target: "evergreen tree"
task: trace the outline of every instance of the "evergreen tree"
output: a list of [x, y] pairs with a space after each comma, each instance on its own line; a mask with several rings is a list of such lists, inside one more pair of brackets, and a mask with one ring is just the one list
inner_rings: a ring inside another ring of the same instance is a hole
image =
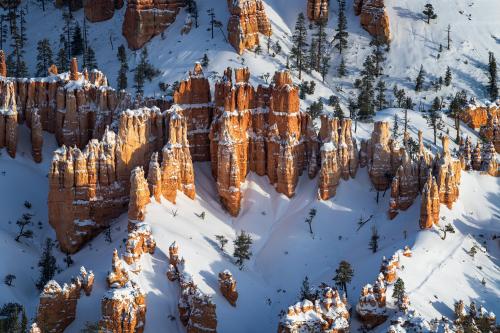
[[448, 25], [447, 30], [447, 50], [450, 50], [451, 40], [452, 42], [451, 37], [451, 25]]
[[53, 60], [53, 56], [49, 40], [47, 39], [43, 39], [38, 42], [37, 50], [38, 52], [37, 57], [36, 76], [43, 76], [47, 75], [48, 70], [50, 66], [54, 63]]
[[460, 120], [467, 104], [467, 97], [466, 93], [463, 89], [462, 91], [456, 93], [456, 94], [450, 104], [450, 113], [451, 115], [454, 119], [456, 130], [456, 142], [460, 142]]
[[22, 50], [25, 46], [27, 41], [26, 26], [26, 11], [23, 7], [19, 12], [19, 35], [16, 37], [20, 39], [19, 40], [20, 45], [19, 45]]
[[394, 300], [395, 298], [396, 304], [400, 306], [402, 304], [404, 296], [405, 296], [405, 288], [404, 281], [400, 278], [398, 278], [394, 285], [392, 297], [393, 297]]
[[321, 74], [323, 83], [325, 80], [325, 78], [328, 73], [330, 69], [330, 56], [326, 54], [321, 57], [320, 75]]
[[25, 238], [33, 238], [33, 231], [25, 228], [30, 225], [32, 223], [31, 220], [33, 215], [29, 213], [24, 213], [20, 219], [18, 219], [16, 223], [19, 229], [18, 234], [15, 239], [16, 242], [19, 242], [20, 238], [24, 237]]
[[369, 248], [371, 249], [373, 253], [376, 253], [378, 249], [378, 241], [380, 237], [378, 234], [378, 232], [375, 226], [373, 227], [372, 228], [372, 233], [369, 244]]
[[63, 18], [64, 24], [63, 31], [64, 41], [64, 45], [66, 52], [67, 59], [67, 63], [70, 63], [72, 57], [71, 48], [72, 26], [73, 17], [70, 9], [68, 5], [68, 11], [63, 11]]
[[262, 48], [260, 44], [257, 44], [256, 48], [255, 49], [255, 53], [256, 55], [260, 55], [262, 52]]
[[316, 65], [317, 57], [317, 40], [313, 37], [310, 44], [307, 59], [307, 63], [306, 70], [309, 74], [312, 71], [317, 69]]
[[248, 233], [241, 231], [234, 242], [234, 251], [233, 255], [236, 259], [236, 264], [240, 267], [240, 271], [243, 267], [245, 260], [249, 260], [252, 254], [250, 247], [253, 243], [252, 239]]
[[418, 75], [416, 79], [415, 91], [419, 92], [423, 89], [423, 85], [425, 80], [424, 74], [425, 76], [425, 72], [423, 68], [423, 65], [421, 65]]
[[3, 305], [0, 309], [0, 332], [17, 333], [26, 333], [28, 330], [27, 319], [24, 306], [20, 304], [16, 303], [8, 303]]
[[64, 48], [60, 48], [58, 54], [57, 53], [56, 63], [59, 71], [61, 72], [65, 72], [69, 70], [69, 65], [66, 53], [66, 51]]
[[137, 93], [141, 95], [144, 91], [143, 89], [146, 80], [151, 81], [153, 80], [153, 78], [159, 75], [159, 71], [149, 62], [148, 57], [148, 52], [147, 47], [144, 47], [142, 51], [139, 63], [134, 71], [134, 80], [135, 84], [134, 87]]
[[7, 36], [8, 28], [5, 22], [6, 20], [6, 15], [2, 14], [0, 14], [0, 49], [4, 50], [4, 46], [7, 40]]
[[405, 101], [406, 97], [406, 93], [404, 89], [399, 89], [397, 85], [394, 85], [393, 90], [394, 97], [396, 98], [398, 108], [402, 108], [403, 106], [403, 102]]
[[353, 275], [354, 277], [354, 272], [349, 262], [345, 261], [341, 261], [338, 268], [336, 270], [336, 274], [334, 278], [333, 279], [338, 287], [339, 287], [345, 292], [347, 297], [347, 285], [351, 282]]
[[323, 111], [324, 106], [322, 101], [321, 100], [313, 102], [307, 109], [307, 112], [311, 117], [313, 120], [318, 118], [321, 114]]
[[323, 61], [323, 57], [327, 56], [326, 48], [328, 43], [327, 40], [327, 35], [325, 31], [326, 27], [327, 21], [323, 19], [315, 22], [316, 31], [313, 33], [313, 37], [316, 41], [316, 48], [317, 48], [316, 52], [315, 69], [320, 73]]
[[78, 56], [83, 54], [84, 52], [84, 41], [82, 36], [82, 32], [80, 27], [79, 24], [76, 24], [72, 32], [71, 47], [71, 52], [73, 56]]
[[394, 114], [393, 124], [393, 128], [392, 135], [394, 140], [397, 140], [399, 136], [399, 118], [397, 114]]
[[372, 57], [374, 65], [374, 74], [377, 78], [378, 77], [383, 74], [382, 63], [386, 60], [382, 46], [383, 43], [378, 38], [374, 38], [370, 44], [375, 46], [375, 47], [372, 52]]
[[403, 104], [404, 112], [404, 130], [403, 134], [406, 134], [408, 131], [408, 125], [410, 121], [409, 122], [408, 114], [408, 110], [412, 110], [414, 106], [414, 104], [411, 97], [407, 96]]
[[379, 111], [383, 109], [387, 106], [387, 102], [385, 93], [386, 91], [386, 86], [384, 81], [383, 80], [379, 80], [376, 87], [376, 93], [377, 91], [376, 100], [377, 106]]
[[88, 46], [84, 62], [86, 65], [87, 69], [91, 70], [99, 68], [98, 67], [97, 61], [96, 59], [94, 50], [89, 46]]
[[493, 52], [489, 52], [489, 60], [488, 69], [489, 79], [488, 90], [490, 97], [492, 101], [496, 100], [498, 97], [498, 93], [497, 72], [497, 67], [496, 60], [495, 56]]
[[356, 103], [354, 99], [350, 98], [349, 97], [348, 102], [349, 118], [353, 120], [354, 120], [355, 128], [355, 134], [357, 131], [358, 112], [359, 110], [358, 106]]
[[348, 32], [346, 31], [347, 27], [347, 19], [345, 15], [345, 0], [338, 0], [339, 7], [338, 22], [337, 28], [335, 29], [337, 32], [334, 37], [334, 42], [336, 42], [335, 46], [339, 51], [340, 55], [347, 47], [348, 43]]
[[117, 57], [120, 63], [120, 67], [117, 80], [117, 86], [119, 90], [127, 89], [128, 85], [128, 81], [127, 74], [129, 69], [126, 51], [125, 47], [123, 44], [119, 46], [118, 50]]
[[445, 74], [444, 83], [446, 86], [450, 86], [452, 79], [452, 75], [451, 70], [449, 66], [447, 66], [447, 69]]
[[344, 60], [344, 56], [343, 58], [342, 56], [341, 61], [337, 70], [337, 73], [339, 77], [344, 77], [346, 74], [346, 65]]
[[435, 19], [437, 18], [437, 14], [435, 14], [434, 9], [432, 4], [428, 3], [427, 3], [424, 8], [423, 13], [426, 16], [427, 20], [427, 24], [429, 24], [431, 19]]
[[219, 244], [221, 251], [224, 251], [224, 248], [225, 246], [228, 242], [227, 238], [223, 235], [216, 235], [215, 237]]
[[309, 281], [308, 276], [306, 276], [303, 281], [302, 284], [299, 294], [299, 298], [301, 301], [308, 300], [312, 302], [314, 302], [318, 297], [318, 291], [316, 291], [312, 288], [311, 287]]
[[334, 116], [338, 118], [339, 119], [343, 119], [345, 116], [343, 111], [340, 105], [338, 98], [337, 97], [336, 103], [334, 105]]
[[442, 103], [440, 98], [436, 97], [434, 100], [432, 105], [430, 109], [424, 115], [425, 120], [426, 118], [427, 124], [433, 131], [433, 135], [434, 143], [435, 145], [437, 142], [437, 134], [438, 130], [442, 130], [444, 127], [444, 123], [441, 116], [441, 105]]
[[41, 291], [44, 287], [48, 281], [52, 280], [54, 276], [57, 269], [56, 260], [52, 253], [52, 248], [53, 250], [54, 245], [51, 239], [47, 237], [45, 244], [44, 249], [38, 264], [40, 268], [40, 275], [39, 279], [36, 284], [37, 288]]
[[207, 54], [205, 53], [202, 59], [201, 63], [204, 68], [207, 68], [209, 64], [209, 62], [210, 62]]
[[187, 11], [194, 19], [195, 24], [195, 28], [197, 28], [199, 27], [198, 20], [199, 16], [198, 12], [198, 8], [197, 4], [195, 0], [187, 0]]
[[357, 104], [359, 111], [358, 116], [363, 119], [370, 118], [374, 113], [375, 100], [374, 99], [375, 96], [374, 91], [374, 78], [375, 68], [373, 62], [372, 56], [368, 56], [365, 60], [364, 64], [364, 68], [361, 73], [363, 75], [361, 79], [357, 79], [355, 82], [355, 86], [358, 90]]
[[307, 44], [307, 32], [305, 22], [305, 18], [303, 13], [299, 13], [297, 21], [295, 26], [295, 30], [292, 37], [293, 46], [291, 50], [291, 57], [294, 62], [294, 66], [298, 71], [298, 78], [301, 79], [302, 77], [302, 72], [305, 66], [305, 56]]

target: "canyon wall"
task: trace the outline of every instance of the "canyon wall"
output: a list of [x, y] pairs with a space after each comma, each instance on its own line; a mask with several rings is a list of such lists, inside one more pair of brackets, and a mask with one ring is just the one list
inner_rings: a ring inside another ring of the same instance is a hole
[[122, 8], [124, 4], [124, 0], [84, 0], [83, 3], [85, 18], [91, 22], [99, 22], [108, 20], [112, 18], [114, 14], [115, 10]]
[[328, 20], [329, 14], [329, 0], [308, 0], [307, 3], [307, 16], [310, 21], [314, 21], [315, 22], [323, 20]]
[[354, 10], [355, 14], [360, 16], [360, 22], [362, 27], [373, 37], [384, 43], [389, 43], [391, 39], [390, 24], [389, 17], [383, 0], [354, 0]]

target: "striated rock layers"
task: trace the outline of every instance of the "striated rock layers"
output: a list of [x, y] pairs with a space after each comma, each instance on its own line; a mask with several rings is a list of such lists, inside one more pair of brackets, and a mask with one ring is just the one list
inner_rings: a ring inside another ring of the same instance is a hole
[[473, 149], [470, 137], [467, 137], [460, 146], [459, 153], [459, 157], [462, 169], [465, 170], [471, 170], [480, 171], [488, 174], [492, 176], [500, 176], [499, 165], [497, 160], [495, 148], [493, 142], [487, 142], [482, 144], [478, 141]]
[[49, 211], [49, 222], [54, 228], [62, 250], [69, 253], [74, 253], [87, 241], [93, 237], [101, 230], [107, 227], [111, 219], [116, 218], [128, 208], [131, 170], [138, 166], [146, 167], [153, 152], [159, 150], [163, 145], [163, 123], [161, 114], [157, 108], [148, 109], [144, 108], [137, 110], [127, 110], [121, 114], [118, 127], [118, 134], [106, 129], [102, 141], [91, 140], [84, 150], [77, 148], [68, 148], [64, 146], [55, 152], [49, 177], [50, 188], [48, 201]]
[[440, 202], [439, 195], [439, 191], [437, 183], [434, 176], [429, 172], [429, 177], [428, 175], [427, 181], [423, 188], [422, 195], [419, 224], [421, 229], [427, 229], [431, 228], [439, 223]]
[[219, 273], [218, 279], [220, 291], [232, 306], [236, 306], [236, 302], [238, 298], [238, 293], [236, 289], [236, 282], [231, 272], [227, 270]]
[[229, 42], [241, 56], [245, 49], [252, 49], [259, 44], [259, 33], [263, 34], [270, 37], [272, 33], [271, 25], [264, 8], [262, 0], [227, 0], [229, 11], [231, 15], [227, 26]]
[[321, 165], [318, 196], [324, 201], [334, 196], [341, 178], [345, 180], [355, 177], [358, 167], [358, 152], [356, 140], [352, 136], [351, 128], [353, 122], [349, 119], [345, 119], [339, 120], [324, 113], [321, 117], [321, 128], [319, 134], [319, 139], [321, 143]]
[[392, 284], [396, 281], [398, 277], [397, 274], [397, 270], [399, 267], [399, 258], [397, 254], [394, 254], [390, 260], [386, 259], [386, 257], [383, 257], [380, 272], [384, 277], [384, 280], [386, 284]]
[[181, 289], [181, 294], [178, 304], [181, 323], [186, 327], [187, 333], [198, 333], [217, 332], [217, 327], [216, 306], [213, 302], [210, 296], [205, 294], [195, 285], [192, 277], [185, 269], [185, 263], [184, 258], [180, 259], [178, 254], [179, 248], [175, 242], [169, 247], [169, 268], [167, 272], [167, 276], [170, 281], [178, 281]]
[[70, 284], [66, 284], [62, 287], [54, 280], [49, 281], [45, 286], [40, 296], [40, 300], [37, 312], [36, 322], [36, 326], [40, 327], [44, 332], [57, 333], [61, 333], [75, 320], [77, 303], [83, 289], [86, 296], [90, 296], [93, 287], [94, 279], [93, 271], [87, 272], [84, 267], [81, 267], [79, 276], [73, 279]]
[[420, 165], [410, 158], [407, 152], [403, 148], [402, 159], [402, 164], [398, 169], [395, 176], [392, 181], [391, 186], [391, 195], [389, 212], [389, 216], [392, 220], [397, 215], [399, 210], [407, 210], [412, 205], [414, 200], [419, 193], [420, 188], [419, 183], [420, 177]]
[[490, 117], [498, 117], [500, 114], [500, 100], [492, 103], [488, 102], [485, 104], [479, 102], [474, 99], [472, 99], [464, 111], [461, 116], [461, 120], [465, 122], [470, 127], [476, 129], [486, 126]]
[[450, 210], [454, 202], [458, 199], [459, 193], [459, 186], [461, 175], [461, 164], [459, 160], [452, 158], [449, 149], [449, 139], [446, 135], [442, 137], [443, 153], [442, 157], [437, 156], [434, 163], [435, 164], [437, 185], [439, 189], [439, 194], [440, 202], [447, 205]]
[[18, 123], [18, 115], [15, 94], [15, 86], [13, 81], [0, 78], [0, 99], [1, 103], [0, 108], [0, 149], [6, 147], [8, 154], [13, 158], [15, 157], [17, 149]]
[[83, 0], [83, 4], [85, 16], [88, 21], [93, 22], [99, 22], [108, 20], [112, 18], [116, 9], [121, 9], [124, 4], [123, 0]]
[[289, 307], [287, 312], [280, 321], [278, 329], [278, 333], [317, 332], [324, 333], [345, 333], [349, 332], [349, 315], [347, 303], [347, 299], [341, 299], [337, 290], [322, 284], [319, 288], [319, 295], [318, 299], [312, 302], [307, 299], [294, 305]]
[[140, 49], [150, 40], [155, 36], [160, 34], [175, 21], [177, 15], [181, 7], [185, 5], [185, 0], [128, 0], [127, 7], [122, 28], [122, 32], [128, 43], [128, 47], [133, 50]]
[[235, 76], [236, 84], [233, 86], [231, 69], [226, 70], [224, 79], [217, 83], [215, 91], [216, 114], [210, 131], [212, 172], [217, 181], [217, 188], [223, 205], [234, 217], [240, 212], [242, 198], [241, 187], [249, 171], [255, 171], [259, 176], [267, 175], [270, 183], [274, 185], [277, 191], [290, 197], [294, 195], [299, 175], [307, 168], [311, 179], [317, 172], [318, 140], [312, 126], [312, 119], [306, 114], [299, 111], [298, 88], [292, 84], [289, 72], [277, 72], [274, 77], [274, 82], [268, 89], [260, 86], [256, 90], [248, 83], [249, 75], [248, 69], [236, 69]]
[[356, 306], [356, 313], [365, 327], [371, 329], [381, 324], [387, 320], [388, 316], [386, 306], [386, 289], [384, 276], [381, 272], [374, 284], [375, 285], [368, 284], [363, 287], [358, 303]]
[[308, 0], [307, 3], [307, 16], [310, 21], [314, 21], [315, 22], [323, 20], [328, 20], [329, 12], [329, 0]]
[[497, 153], [500, 153], [500, 123], [496, 114], [492, 114], [488, 117], [488, 121], [486, 126], [481, 127], [480, 132], [480, 136], [487, 141], [492, 143]]
[[213, 107], [211, 99], [210, 85], [208, 79], [204, 77], [201, 64], [196, 63], [193, 71], [189, 73], [188, 79], [181, 82], [178, 88], [174, 93], [174, 104], [171, 109], [171, 113], [176, 113], [184, 117], [187, 125], [187, 137], [189, 144], [191, 156], [194, 161], [210, 161], [210, 143], [209, 139], [210, 125], [212, 121]]
[[354, 8], [355, 14], [360, 16], [360, 20], [362, 27], [366, 30], [375, 38], [384, 43], [389, 43], [391, 39], [389, 16], [385, 7], [384, 0], [354, 0]]

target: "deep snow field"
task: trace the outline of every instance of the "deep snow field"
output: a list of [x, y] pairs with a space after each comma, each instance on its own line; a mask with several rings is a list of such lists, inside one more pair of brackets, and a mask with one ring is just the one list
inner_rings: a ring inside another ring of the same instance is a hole
[[[500, 243], [491, 236], [500, 234], [500, 179], [473, 172], [463, 172], [459, 199], [451, 210], [441, 205], [441, 218], [457, 230], [443, 241], [438, 230], [419, 231], [420, 196], [407, 212], [402, 212], [392, 221], [388, 220], [389, 190], [378, 203], [366, 170], [360, 168], [355, 179], [341, 182], [335, 198], [319, 202], [316, 195], [318, 180], [302, 175], [293, 199], [277, 194], [266, 178], [250, 173], [246, 181], [242, 212], [238, 218], [233, 218], [221, 209], [208, 163], [196, 163], [195, 170], [197, 198], [193, 201], [179, 193], [177, 206], [164, 200], [161, 204], [154, 202], [148, 206], [146, 220], [152, 227], [158, 248], [153, 256], [144, 255], [141, 261], [142, 271], [136, 278], [147, 295], [147, 312], [146, 333], [185, 331], [179, 320], [170, 320], [169, 315], [177, 317], [178, 285], [166, 279], [168, 246], [176, 240], [196, 284], [205, 292], [213, 296], [217, 307], [218, 331], [222, 333], [245, 332], [276, 332], [280, 312], [296, 302], [302, 280], [307, 275], [313, 285], [325, 282], [331, 284], [339, 261], [346, 260], [352, 264], [355, 275], [349, 287], [349, 303], [355, 307], [362, 286], [375, 280], [383, 256], [390, 256], [407, 244], [413, 250], [413, 258], [401, 257], [404, 268], [398, 272], [405, 282], [413, 307], [428, 319], [443, 316], [453, 318], [453, 303], [461, 298], [468, 304], [471, 300], [500, 315]], [[413, 82], [422, 63], [429, 74], [427, 83], [436, 76], [443, 75], [448, 64], [452, 69], [454, 78], [452, 87], [441, 90], [438, 96], [447, 96], [462, 88], [481, 99], [485, 98], [485, 66], [489, 50], [500, 56], [500, 3], [496, 0], [467, 1], [463, 0], [443, 0], [433, 2], [439, 17], [428, 25], [418, 16], [427, 0], [386, 0], [392, 27], [393, 40], [385, 65], [386, 82], [389, 90], [395, 82], [413, 95]], [[0, 304], [13, 301], [26, 305], [30, 319], [35, 315], [39, 297], [34, 283], [38, 277], [37, 264], [44, 239], [55, 235], [47, 220], [48, 174], [52, 153], [56, 148], [55, 139], [46, 132], [44, 138], [44, 162], [38, 165], [32, 161], [28, 130], [21, 126], [17, 157], [14, 161], [2, 149], [0, 160], [0, 279], [7, 274], [17, 275], [13, 288], [0, 283]], [[158, 81], [171, 82], [182, 79], [195, 62], [207, 53], [211, 61], [205, 73], [213, 78], [225, 68], [241, 66], [243, 57], [251, 71], [253, 84], [264, 83], [259, 75], [283, 68], [286, 60], [283, 54], [274, 57], [247, 52], [240, 58], [217, 30], [215, 39], [210, 40], [206, 10], [214, 6], [217, 19], [226, 24], [228, 17], [226, 0], [199, 0], [200, 27], [184, 37], [179, 34], [186, 15], [183, 10], [173, 25], [148, 44], [151, 62], [162, 71], [162, 75], [146, 86], [146, 94], [158, 94]], [[110, 267], [113, 249], [123, 250], [127, 226], [126, 213], [112, 224], [111, 243], [101, 234], [71, 258], [76, 262], [67, 270], [60, 251], [55, 252], [62, 271], [54, 278], [62, 284], [77, 274], [81, 265], [95, 272], [96, 280], [92, 295], [79, 299], [77, 317], [67, 332], [79, 332], [86, 322], [97, 322], [100, 318], [100, 300], [107, 289], [105, 278]], [[370, 48], [368, 34], [361, 28], [348, 0], [347, 12], [350, 47], [346, 57], [349, 75], [341, 80], [336, 76], [339, 54], [332, 50], [332, 70], [323, 85], [317, 72], [304, 78], [317, 80], [317, 92], [301, 104], [303, 111], [312, 101], [335, 94], [342, 97], [343, 102], [356, 93], [352, 85]], [[90, 25], [91, 45], [95, 49], [99, 66], [114, 87], [119, 66], [116, 60], [117, 46], [126, 42], [121, 35], [122, 12], [117, 12], [111, 21]], [[27, 61], [32, 72], [35, 66], [36, 42], [47, 35], [56, 44], [62, 25], [60, 11], [52, 10], [43, 13], [29, 0]], [[290, 49], [290, 36], [298, 13], [305, 10], [305, 0], [264, 0], [273, 28], [273, 41], [279, 40], [285, 53]], [[254, 240], [252, 257], [241, 272], [232, 262], [232, 241], [240, 230], [248, 231]], [[240, 295], [235, 309], [218, 292], [217, 273], [227, 268], [234, 274]], [[27, 209], [22, 205], [26, 199], [32, 203], [34, 239], [15, 242], [16, 221]], [[418, 129], [424, 130], [425, 143], [435, 152], [441, 147], [432, 146], [432, 134], [419, 112], [410, 112], [410, 133], [416, 139]], [[452, 49], [435, 58], [440, 43], [445, 44], [446, 26], [452, 24]], [[379, 251], [374, 254], [368, 248], [372, 225], [376, 226], [381, 237]], [[378, 113], [375, 119], [393, 121], [394, 112], [402, 118], [402, 110], [390, 109]], [[428, 104], [436, 94], [430, 90], [413, 96], [416, 103]], [[214, 237], [220, 233], [230, 240], [225, 254], [218, 250]], [[311, 207], [318, 210], [313, 224], [314, 238], [310, 235], [305, 220]], [[329, 39], [333, 34], [337, 13], [336, 0], [331, 3]], [[373, 124], [360, 124], [356, 135], [358, 139], [369, 137]], [[473, 260], [466, 252], [474, 244], [481, 244], [487, 252], [479, 251]], [[129, 52], [130, 68], [134, 68], [141, 52]], [[357, 232], [359, 218], [366, 219], [373, 214], [372, 220]], [[455, 133], [451, 119], [445, 119], [452, 138]], [[471, 137], [476, 135], [462, 123], [462, 130]], [[83, 10], [74, 14], [81, 23]], [[375, 330], [385, 333], [387, 323]], [[352, 332], [360, 325], [354, 318]], [[197, 217], [201, 212], [207, 213], [204, 220]], [[128, 77], [131, 86], [133, 73]]]

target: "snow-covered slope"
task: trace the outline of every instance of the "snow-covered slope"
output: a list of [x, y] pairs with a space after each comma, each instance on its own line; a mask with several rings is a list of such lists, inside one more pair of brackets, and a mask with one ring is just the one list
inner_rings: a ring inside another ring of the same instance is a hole
[[[428, 319], [444, 315], [452, 317], [453, 302], [459, 299], [474, 300], [490, 310], [500, 314], [499, 243], [490, 239], [500, 233], [500, 179], [469, 172], [463, 174], [460, 198], [451, 211], [442, 206], [441, 216], [458, 231], [442, 241], [437, 231], [418, 231], [419, 197], [411, 208], [390, 222], [387, 218], [389, 192], [378, 203], [365, 169], [360, 169], [356, 179], [340, 183], [336, 198], [323, 202], [316, 200], [317, 181], [302, 177], [293, 200], [278, 195], [265, 178], [250, 174], [246, 183], [242, 212], [238, 218], [232, 218], [220, 208], [208, 164], [197, 164], [195, 168], [197, 197], [194, 202], [180, 194], [177, 205], [152, 203], [147, 209], [147, 222], [151, 224], [159, 248], [153, 256], [145, 255], [141, 262], [143, 270], [137, 278], [146, 292], [148, 306], [146, 332], [184, 332], [180, 320], [169, 320], [168, 315], [177, 316], [178, 286], [166, 280], [168, 245], [176, 240], [187, 263], [187, 269], [201, 289], [215, 297], [220, 332], [272, 332], [277, 330], [278, 314], [296, 301], [301, 282], [307, 274], [313, 284], [330, 283], [339, 262], [347, 259], [353, 266], [356, 275], [349, 287], [349, 302], [354, 305], [364, 284], [373, 282], [378, 272], [381, 259], [408, 245], [413, 249], [413, 258], [403, 258], [404, 269], [400, 272], [414, 307]], [[427, 0], [386, 0], [392, 26], [393, 41], [385, 65], [386, 80], [390, 88], [394, 82], [410, 91], [421, 63], [431, 75], [441, 76], [449, 64], [454, 74], [453, 86], [437, 93], [445, 96], [463, 88], [479, 98], [484, 98], [485, 68], [488, 50], [500, 55], [500, 3], [496, 0], [469, 1], [461, 0], [434, 1], [439, 18], [427, 26], [419, 14]], [[44, 239], [55, 235], [47, 222], [48, 167], [55, 144], [53, 137], [45, 133], [44, 163], [36, 166], [31, 159], [28, 130], [22, 130], [18, 158], [11, 160], [3, 150], [0, 159], [0, 279], [7, 274], [16, 274], [15, 288], [0, 283], [0, 304], [13, 300], [25, 305], [31, 318], [35, 314], [38, 298], [34, 284], [38, 276], [37, 262]], [[200, 28], [182, 37], [179, 33], [186, 15], [182, 11], [177, 20], [164, 34], [153, 39], [148, 45], [150, 60], [163, 73], [146, 87], [146, 94], [159, 94], [158, 81], [173, 82], [182, 78], [206, 52], [210, 59], [208, 74], [220, 73], [229, 66], [249, 65], [253, 83], [265, 83], [259, 76], [284, 67], [297, 14], [305, 9], [306, 0], [265, 0], [266, 9], [273, 26], [273, 41], [279, 40], [285, 51], [276, 57], [246, 53], [240, 58], [217, 30], [215, 39], [210, 39], [206, 9], [214, 7], [217, 19], [226, 24], [228, 17], [225, 0], [199, 0]], [[62, 270], [55, 279], [66, 283], [82, 265], [95, 272], [96, 283], [91, 297], [82, 296], [78, 305], [77, 320], [68, 328], [67, 332], [79, 332], [85, 322], [96, 322], [100, 317], [100, 300], [106, 289], [105, 276], [110, 268], [113, 248], [123, 249], [126, 236], [126, 215], [113, 224], [110, 243], [102, 234], [72, 258], [76, 263], [66, 270], [62, 253], [57, 252], [58, 263]], [[305, 75], [306, 80], [317, 80], [316, 94], [308, 97], [302, 108], [318, 98], [339, 95], [345, 100], [355, 94], [352, 85], [370, 48], [368, 35], [359, 25], [359, 18], [354, 16], [351, 1], [347, 1], [350, 47], [346, 57], [349, 75], [341, 80], [334, 74], [340, 57], [332, 52], [332, 70], [325, 83], [321, 83], [320, 74]], [[91, 46], [95, 49], [99, 65], [114, 86], [119, 65], [116, 60], [117, 47], [126, 41], [121, 35], [122, 9], [109, 21], [90, 25]], [[61, 11], [51, 9], [43, 13], [33, 1], [29, 1], [27, 62], [34, 73], [37, 41], [48, 36], [55, 50], [62, 28]], [[232, 241], [240, 230], [250, 232], [254, 240], [252, 258], [241, 272], [231, 261], [232, 243], [228, 244], [226, 254], [218, 250], [214, 235], [222, 234]], [[224, 269], [231, 269], [237, 281], [240, 298], [235, 309], [218, 293], [217, 274]], [[33, 212], [35, 239], [15, 243], [16, 221], [25, 212]], [[426, 129], [425, 121], [418, 112], [410, 112], [410, 131], [415, 138], [418, 129]], [[372, 254], [368, 247], [372, 225], [376, 226], [381, 237], [379, 253]], [[440, 42], [445, 45], [447, 24], [452, 26], [452, 49], [436, 57]], [[314, 238], [310, 235], [305, 220], [311, 207], [318, 210], [313, 224]], [[331, 39], [336, 23], [336, 2], [332, 1], [328, 34]], [[479, 252], [473, 260], [466, 252], [474, 243], [486, 246], [488, 253]], [[372, 129], [372, 124], [362, 124], [358, 129], [357, 138], [368, 137]], [[379, 113], [376, 118], [391, 120], [401, 110], [391, 109]], [[414, 96], [417, 103], [430, 101], [436, 94], [430, 91]], [[372, 216], [372, 220], [357, 232], [357, 220]], [[134, 67], [140, 52], [129, 52], [130, 68]], [[424, 132], [426, 144], [432, 146], [431, 132]], [[23, 207], [25, 199], [33, 203], [31, 210]], [[81, 23], [83, 12], [79, 11], [74, 15]], [[195, 216], [203, 211], [207, 214], [204, 220]], [[447, 119], [447, 126], [453, 136], [452, 122]]]

